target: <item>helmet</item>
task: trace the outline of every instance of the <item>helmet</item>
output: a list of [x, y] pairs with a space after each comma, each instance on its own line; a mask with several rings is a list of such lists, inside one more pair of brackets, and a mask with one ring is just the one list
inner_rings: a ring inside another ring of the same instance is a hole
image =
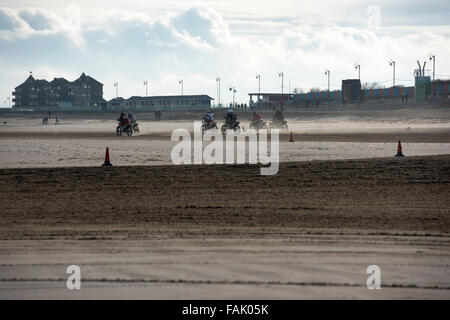
[[232, 109], [230, 109], [226, 112], [230, 114], [234, 112]]

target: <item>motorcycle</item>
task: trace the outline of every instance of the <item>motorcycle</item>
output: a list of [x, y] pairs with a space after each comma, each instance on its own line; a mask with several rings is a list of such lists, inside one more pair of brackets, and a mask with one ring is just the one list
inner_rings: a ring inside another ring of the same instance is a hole
[[268, 129], [266, 124], [265, 121], [261, 120], [253, 120], [255, 121], [250, 121], [249, 129], [255, 129], [257, 130], [262, 129]]
[[229, 122], [225, 121], [225, 125], [224, 123], [221, 127], [221, 131], [223, 135], [225, 135], [227, 130], [229, 129], [234, 130], [235, 133], [239, 134], [240, 132], [240, 128], [239, 123], [240, 123], [239, 121], [235, 121]]
[[124, 131], [128, 136], [132, 136], [133, 132], [133, 128], [131, 124], [129, 122], [127, 123], [122, 123], [118, 122], [118, 126], [116, 128], [116, 132], [117, 136], [121, 136]]
[[273, 129], [274, 128], [284, 129], [288, 129], [287, 121], [285, 120], [280, 120], [282, 121], [276, 120], [271, 120], [269, 124], [269, 128]]
[[212, 121], [203, 122], [202, 127], [201, 125], [202, 137], [204, 134], [204, 132], [210, 129], [218, 129], [217, 125], [215, 121], [216, 120], [212, 120]]

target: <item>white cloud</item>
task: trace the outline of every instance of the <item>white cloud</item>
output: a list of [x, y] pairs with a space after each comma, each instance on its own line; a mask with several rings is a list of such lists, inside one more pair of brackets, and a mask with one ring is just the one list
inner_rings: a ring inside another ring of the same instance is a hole
[[9, 27], [0, 29], [0, 37], [7, 40], [22, 39], [26, 39], [33, 36], [40, 36], [61, 34], [65, 36], [77, 46], [81, 46], [83, 42], [81, 35], [81, 20], [80, 9], [76, 6], [67, 8], [64, 15], [60, 16], [51, 11], [39, 8], [22, 8], [14, 10], [7, 8], [0, 8], [0, 25], [4, 21], [8, 20], [12, 22]]
[[[145, 12], [116, 10], [93, 15], [75, 6], [59, 12], [41, 8], [0, 9], [0, 44], [4, 49], [0, 54], [2, 74], [0, 92], [5, 96], [26, 77], [29, 70], [33, 70], [36, 77], [49, 79], [70, 74], [74, 78], [84, 71], [104, 83], [105, 99], [115, 97], [114, 81], [119, 81], [121, 96], [143, 95], [142, 80], [149, 80], [151, 94], [179, 94], [178, 79], [184, 80], [186, 94], [206, 93], [215, 98], [216, 92], [215, 76], [220, 76], [222, 81], [222, 96], [225, 102], [232, 98], [227, 86], [236, 85], [238, 101], [245, 102], [249, 99], [246, 93], [257, 90], [256, 73], [261, 74], [262, 91], [281, 91], [281, 81], [277, 73], [282, 70], [285, 75], [285, 87], [300, 87], [306, 90], [312, 87], [326, 88], [325, 69], [331, 69], [332, 88], [339, 88], [341, 79], [354, 77], [358, 74], [354, 68], [355, 61], [361, 64], [362, 81], [390, 81], [393, 72], [386, 62], [391, 58], [396, 59], [398, 83], [412, 84], [412, 73], [418, 59], [423, 60], [432, 51], [437, 57], [438, 74], [450, 74], [450, 63], [443, 58], [450, 55], [449, 26], [383, 26], [375, 30], [335, 23], [319, 24], [314, 16], [292, 12], [290, 19], [255, 19], [253, 27], [277, 31], [270, 38], [231, 31], [228, 21], [217, 11], [206, 5], [198, 5], [179, 12], [168, 11], [157, 18]], [[243, 18], [242, 25], [250, 26], [253, 20]], [[23, 76], [6, 77], [12, 71]], [[240, 13], [244, 16], [251, 13]]]

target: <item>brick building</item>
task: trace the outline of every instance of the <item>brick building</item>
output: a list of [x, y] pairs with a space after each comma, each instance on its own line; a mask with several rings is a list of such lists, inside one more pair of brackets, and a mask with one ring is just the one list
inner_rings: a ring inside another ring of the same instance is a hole
[[103, 98], [103, 84], [93, 78], [82, 73], [79, 78], [71, 82], [63, 78], [55, 78], [51, 81], [36, 79], [31, 75], [20, 85], [16, 87], [13, 93], [14, 108], [51, 109], [80, 109], [99, 107], [106, 107], [106, 102]]

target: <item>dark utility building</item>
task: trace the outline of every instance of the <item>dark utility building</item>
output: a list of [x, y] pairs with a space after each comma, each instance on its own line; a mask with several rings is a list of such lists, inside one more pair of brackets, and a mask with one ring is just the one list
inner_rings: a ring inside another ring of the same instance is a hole
[[93, 78], [82, 73], [79, 78], [71, 82], [63, 78], [55, 78], [51, 81], [36, 79], [30, 74], [26, 81], [17, 87], [13, 93], [14, 108], [53, 109], [51, 108], [64, 109], [81, 109], [106, 107], [106, 100], [103, 99], [103, 84]]
[[342, 80], [342, 102], [345, 106], [345, 103], [359, 103], [361, 99], [361, 83], [359, 79], [348, 79], [346, 80]]

